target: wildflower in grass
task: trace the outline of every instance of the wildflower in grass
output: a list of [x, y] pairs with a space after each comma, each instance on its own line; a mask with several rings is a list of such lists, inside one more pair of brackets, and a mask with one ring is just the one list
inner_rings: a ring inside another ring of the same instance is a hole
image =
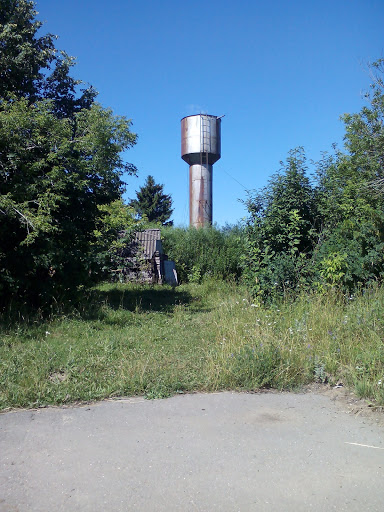
[[382, 384], [382, 380], [381, 378], [378, 382], [378, 386], [381, 386]]

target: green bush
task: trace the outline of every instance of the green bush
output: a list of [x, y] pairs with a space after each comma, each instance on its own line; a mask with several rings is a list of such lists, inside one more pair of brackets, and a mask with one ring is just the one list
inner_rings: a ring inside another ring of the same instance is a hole
[[334, 154], [325, 154], [320, 161], [313, 164], [315, 180], [309, 178], [308, 167], [303, 149], [298, 148], [290, 152], [287, 161], [280, 172], [272, 176], [267, 186], [248, 197], [245, 202], [248, 208], [249, 216], [245, 233], [245, 249], [243, 259], [244, 278], [252, 294], [259, 297], [264, 301], [272, 301], [287, 295], [296, 296], [304, 289], [324, 290], [331, 288], [350, 293], [374, 282], [381, 282], [384, 275], [384, 180], [383, 165], [384, 141], [384, 59], [371, 64], [373, 81], [370, 93], [365, 96], [369, 103], [356, 114], [346, 114], [342, 117], [345, 124], [345, 153], [334, 147]]
[[311, 260], [316, 241], [316, 229], [318, 222], [318, 215], [315, 198], [315, 191], [306, 175], [306, 157], [301, 147], [290, 152], [283, 171], [273, 175], [267, 186], [257, 193], [249, 196], [246, 202], [250, 215], [245, 233], [244, 252], [242, 261], [245, 280], [252, 294], [268, 301], [290, 294], [296, 293], [311, 280], [314, 269]]
[[230, 227], [219, 229], [215, 227], [197, 228], [182, 228], [168, 227], [162, 229], [162, 237], [165, 252], [171, 260], [175, 261], [180, 282], [199, 282], [206, 277], [213, 277], [226, 280], [237, 279], [241, 276], [241, 265], [240, 261], [243, 250], [243, 230], [239, 227]]

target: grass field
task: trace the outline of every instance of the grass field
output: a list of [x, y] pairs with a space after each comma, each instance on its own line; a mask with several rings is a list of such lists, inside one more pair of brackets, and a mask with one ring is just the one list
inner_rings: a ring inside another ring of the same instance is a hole
[[140, 394], [152, 399], [189, 391], [211, 391], [225, 389], [254, 390], [264, 387], [283, 389], [297, 389], [308, 382], [340, 382], [353, 389], [359, 396], [373, 400], [379, 405], [384, 405], [384, 290], [372, 289], [357, 297], [339, 298], [331, 293], [326, 296], [305, 296], [293, 303], [285, 303], [278, 307], [264, 308], [253, 302], [244, 289], [237, 285], [214, 281], [207, 281], [202, 284], [183, 285], [177, 288], [106, 284], [93, 290], [81, 310], [46, 321], [26, 321], [2, 327], [0, 333], [0, 408], [33, 407], [99, 399], [107, 397]]

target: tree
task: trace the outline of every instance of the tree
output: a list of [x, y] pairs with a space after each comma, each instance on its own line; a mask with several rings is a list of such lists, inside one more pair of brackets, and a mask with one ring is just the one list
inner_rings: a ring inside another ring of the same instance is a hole
[[306, 158], [302, 148], [298, 148], [290, 152], [282, 171], [272, 176], [267, 186], [255, 194], [250, 195], [246, 203], [250, 216], [245, 234], [245, 252], [243, 258], [243, 264], [244, 276], [254, 293], [264, 298], [283, 294], [287, 290], [294, 291], [310, 271], [310, 261], [317, 238], [316, 228], [319, 222], [314, 190], [306, 174]]
[[24, 97], [28, 99], [30, 103], [43, 98], [53, 99], [56, 112], [62, 115], [70, 115], [82, 108], [89, 108], [98, 93], [91, 87], [87, 87], [81, 90], [81, 94], [77, 94], [77, 88], [84, 82], [72, 78], [69, 73], [75, 59], [68, 56], [65, 52], [56, 50], [54, 42], [58, 37], [51, 34], [37, 36], [43, 23], [35, 19], [37, 13], [34, 8], [34, 2], [26, 0], [0, 0], [0, 99], [5, 100]]
[[[40, 306], [51, 302], [87, 283], [97, 269], [97, 262], [93, 250], [96, 242], [101, 245], [97, 235], [99, 219], [106, 214], [99, 206], [106, 206], [120, 199], [124, 188], [123, 175], [135, 173], [135, 168], [123, 161], [121, 153], [136, 143], [136, 135], [130, 131], [131, 121], [123, 117], [119, 117], [95, 102], [95, 92], [91, 87], [78, 91], [79, 82], [68, 75], [74, 61], [64, 53], [58, 53], [53, 45], [54, 36], [36, 36], [41, 23], [35, 20], [34, 3], [24, 0], [0, 0], [0, 74], [3, 79], [0, 91], [0, 254], [0, 306], [20, 297], [31, 305]], [[19, 62], [21, 67], [12, 65]], [[23, 64], [23, 55], [27, 63]]]
[[137, 199], [131, 200], [130, 204], [136, 211], [140, 219], [141, 218], [146, 217], [149, 222], [157, 222], [163, 225], [171, 225], [174, 223], [168, 220], [171, 216], [173, 211], [172, 207], [172, 201], [171, 196], [163, 193], [163, 189], [164, 185], [156, 184], [153, 177], [149, 175], [143, 187], [140, 187], [140, 191], [136, 191]]
[[335, 148], [334, 154], [325, 154], [316, 165], [316, 182], [311, 183], [306, 175], [306, 166], [302, 151], [291, 152], [283, 173], [272, 176], [268, 186], [249, 198], [246, 203], [250, 212], [245, 239], [246, 249], [243, 259], [244, 275], [252, 291], [264, 299], [283, 295], [287, 290], [295, 292], [303, 285], [320, 290], [330, 287], [340, 289], [347, 293], [372, 282], [382, 282], [384, 275], [384, 59], [371, 64], [373, 80], [370, 93], [365, 96], [368, 102], [359, 113], [342, 115], [346, 131], [344, 138], [346, 153]]
[[372, 188], [382, 193], [384, 188], [384, 59], [380, 59], [368, 66], [372, 72], [372, 83], [370, 87], [371, 90], [365, 96], [369, 103], [361, 109], [360, 113], [350, 114], [345, 114], [342, 118], [346, 127], [345, 144], [351, 158], [352, 165], [357, 169], [361, 175]]
[[44, 70], [48, 70], [55, 59], [54, 37], [51, 33], [37, 38], [37, 33], [43, 24], [35, 19], [36, 13], [33, 2], [24, 0], [17, 1], [13, 0], [0, 0], [0, 39], [1, 43], [0, 64], [0, 96], [3, 100], [13, 94], [17, 97], [26, 97], [33, 101], [38, 97], [44, 81]]
[[350, 291], [371, 281], [383, 280], [384, 274], [384, 196], [383, 192], [384, 176], [384, 114], [383, 59], [370, 65], [374, 73], [370, 92], [365, 96], [368, 102], [358, 113], [342, 115], [346, 127], [345, 140], [346, 154], [337, 150], [335, 155], [323, 160], [318, 169], [318, 206], [323, 218], [322, 244], [316, 257], [323, 273], [331, 275], [335, 261], [343, 261], [343, 268], [339, 275], [338, 285]]

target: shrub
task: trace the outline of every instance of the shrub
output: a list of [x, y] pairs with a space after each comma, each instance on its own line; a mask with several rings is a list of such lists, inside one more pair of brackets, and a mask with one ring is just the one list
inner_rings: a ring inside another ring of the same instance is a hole
[[169, 258], [175, 261], [180, 282], [199, 282], [205, 277], [209, 276], [225, 280], [238, 279], [241, 275], [241, 265], [240, 261], [243, 250], [243, 230], [239, 227], [228, 227], [224, 229], [214, 227], [198, 228], [180, 228], [169, 227], [161, 229], [164, 249]]

